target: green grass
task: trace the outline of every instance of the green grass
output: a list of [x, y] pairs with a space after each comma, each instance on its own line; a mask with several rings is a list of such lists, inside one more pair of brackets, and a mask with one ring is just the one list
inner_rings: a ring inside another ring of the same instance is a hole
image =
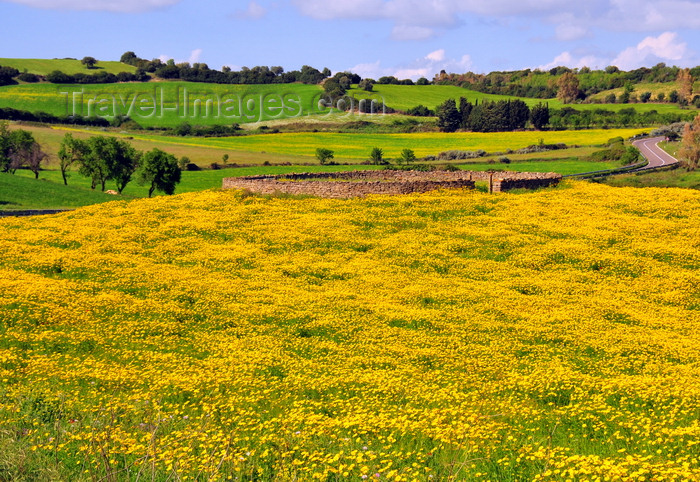
[[[454, 86], [442, 85], [415, 86], [395, 85], [375, 85], [373, 93], [367, 93], [356, 88], [349, 91], [350, 94], [360, 98], [374, 98], [383, 99], [386, 104], [394, 109], [405, 110], [420, 105], [433, 109], [448, 99], [454, 99], [458, 101], [460, 97], [464, 97], [469, 101], [473, 103], [485, 100], [494, 101], [516, 98], [509, 96], [486, 94]], [[687, 113], [687, 110], [682, 110], [678, 105], [665, 103], [627, 104], [564, 104], [557, 99], [541, 99], [523, 98], [522, 100], [531, 107], [539, 103], [547, 103], [551, 109], [560, 109], [564, 107], [571, 107], [578, 110], [588, 110], [603, 109], [616, 112], [622, 109], [632, 107], [641, 113], [655, 110], [660, 113]]]
[[[273, 123], [280, 120], [315, 123], [344, 123], [357, 120], [387, 121], [382, 116], [352, 115], [341, 115], [319, 108], [318, 102], [322, 93], [320, 86], [297, 84], [249, 85], [223, 85], [176, 81], [168, 82], [128, 83], [88, 85], [25, 84], [0, 87], [0, 106], [35, 112], [41, 111], [60, 116], [76, 114], [82, 116], [94, 115], [109, 118], [115, 115], [128, 115], [144, 127], [174, 127], [185, 122], [195, 125], [217, 125]], [[379, 85], [372, 94], [354, 88], [349, 93], [358, 97], [380, 99], [392, 108], [403, 110], [422, 104], [432, 108], [450, 98], [459, 99], [462, 95], [472, 102], [486, 100], [501, 100], [509, 97], [484, 94], [452, 86], [431, 85], [422, 86]], [[648, 104], [570, 104], [571, 107], [582, 110], [605, 109], [615, 111], [632, 106], [640, 112], [655, 110], [661, 113], [687, 113], [674, 104]], [[545, 101], [554, 109], [565, 107], [557, 99], [522, 99], [530, 106]]]
[[85, 65], [81, 64], [80, 60], [66, 59], [28, 59], [0, 58], [0, 66], [4, 66], [16, 68], [21, 72], [27, 71], [27, 72], [40, 75], [45, 75], [55, 70], [59, 70], [67, 74], [84, 73], [91, 74], [100, 71], [116, 74], [122, 72], [135, 72], [136, 68], [133, 66], [114, 61], [99, 61], [93, 69], [87, 69]]
[[461, 164], [457, 165], [462, 169], [469, 170], [483, 171], [490, 170], [500, 170], [524, 172], [555, 172], [563, 175], [583, 173], [592, 171], [618, 168], [621, 164], [614, 162], [593, 162], [587, 161], [574, 157], [575, 158], [546, 160], [517, 161], [507, 164], [496, 162], [493, 164], [487, 163]]
[[[47, 209], [71, 208], [118, 199], [114, 196], [91, 190], [89, 179], [71, 171], [67, 186], [63, 185], [61, 174], [59, 170], [45, 170], [40, 173], [40, 180], [34, 180], [32, 172], [21, 170], [14, 175], [4, 174], [0, 175], [0, 210]], [[183, 171], [181, 183], [176, 186], [176, 194], [222, 188], [222, 178], [257, 175], [272, 175], [305, 172], [335, 172], [353, 170], [377, 169], [377, 166], [339, 165], [337, 166], [262, 166], [243, 168], [231, 168], [215, 170]], [[123, 191], [123, 197], [130, 199], [148, 197], [148, 187], [139, 185], [135, 177]], [[113, 182], [107, 182], [106, 189], [117, 190]]]
[[[17, 171], [16, 175], [4, 174], [0, 175], [0, 210], [49, 209], [72, 208], [119, 199], [114, 196], [91, 190], [89, 179], [71, 171], [68, 186], [63, 185], [60, 171], [53, 169], [41, 171], [39, 180], [35, 180], [31, 172], [24, 170]], [[181, 183], [176, 187], [176, 194], [221, 188], [223, 178], [258, 175], [275, 175], [304, 172], [315, 173], [378, 169], [382, 167], [370, 165], [302, 166], [262, 166], [195, 171], [183, 171]], [[617, 167], [616, 163], [591, 163], [575, 157], [563, 159], [538, 159], [515, 161], [509, 164], [504, 164], [485, 159], [478, 162], [458, 164], [461, 169], [478, 171], [491, 170], [512, 170], [526, 172], [556, 172], [567, 174]], [[135, 177], [124, 190], [123, 197], [129, 199], [147, 197], [147, 186], [140, 186]], [[107, 182], [106, 189], [117, 189], [112, 182]]]
[[57, 176], [46, 176], [44, 172], [39, 180], [35, 180], [32, 173], [19, 170], [16, 175], [0, 173], [0, 210], [51, 209], [68, 209], [110, 201], [114, 201], [115, 197], [101, 192], [96, 192], [82, 186], [75, 185], [63, 186], [59, 172]]
[[72, 115], [110, 117], [116, 115], [128, 115], [142, 126], [174, 127], [185, 122], [195, 125], [209, 125], [257, 122], [282, 118], [301, 118], [319, 112], [318, 101], [321, 91], [320, 86], [297, 84], [273, 85], [225, 85], [176, 81], [178, 82], [163, 82], [72, 85], [40, 84], [29, 84], [5, 86], [0, 88], [0, 106], [35, 112], [41, 111], [60, 116]]
[[[675, 82], [653, 83], [639, 83], [634, 85], [634, 90], [631, 95], [635, 95], [638, 96], [645, 92], [650, 92], [652, 95], [652, 99], [655, 100], [659, 93], [664, 93], [667, 100], [672, 91], [680, 91], [679, 83], [674, 81]], [[606, 90], [598, 93], [591, 96], [592, 99], [603, 99], [612, 93], [618, 97], [623, 94], [625, 90], [624, 87], [614, 89]], [[694, 83], [694, 92], [700, 91], [700, 81]]]
[[[358, 99], [365, 98], [379, 99], [392, 108], [402, 110], [406, 110], [419, 105], [423, 105], [433, 110], [447, 99], [454, 99], [458, 102], [460, 97], [464, 97], [471, 102], [486, 100], [496, 101], [512, 98], [507, 96], [487, 94], [449, 85], [408, 86], [404, 85], [383, 85], [375, 84], [373, 91], [369, 93], [355, 87], [347, 92]], [[522, 99], [529, 105], [534, 105], [542, 101], [538, 99]]]
[[585, 146], [604, 144], [610, 138], [620, 136], [627, 138], [639, 133], [645, 132], [649, 129], [617, 129], [599, 130], [564, 131], [533, 131], [502, 133], [433, 133], [395, 134], [304, 133], [264, 134], [225, 138], [177, 138], [163, 136], [132, 134], [134, 140], [149, 140], [155, 142], [184, 146], [216, 148], [234, 152], [258, 152], [262, 154], [274, 153], [282, 155], [307, 156], [312, 159], [316, 148], [325, 147], [334, 151], [337, 160], [360, 161], [367, 159], [372, 148], [379, 147], [383, 149], [385, 157], [396, 158], [404, 148], [413, 149], [418, 157], [437, 154], [447, 150], [475, 150], [482, 149], [487, 152], [503, 152], [509, 149], [514, 150], [543, 142], [547, 144], [556, 143]]
[[[157, 147], [178, 157], [187, 156], [196, 164], [206, 167], [215, 162], [221, 163], [223, 154], [229, 155], [229, 164], [258, 165], [265, 163], [318, 164], [314, 154], [317, 147], [326, 147], [335, 151], [335, 159], [339, 162], [357, 163], [366, 160], [371, 149], [375, 146], [382, 148], [386, 157], [396, 158], [404, 148], [413, 149], [418, 156], [435, 155], [446, 150], [473, 150], [482, 149], [490, 153], [504, 152], [508, 149], [516, 150], [542, 141], [546, 143], [564, 143], [570, 146], [598, 146], [615, 136], [629, 137], [647, 129], [630, 129], [497, 133], [456, 133], [450, 134], [433, 132], [408, 134], [310, 132], [254, 135], [225, 138], [210, 138], [178, 137], [55, 126], [51, 127], [13, 125], [31, 131], [44, 150], [52, 156], [54, 164], [61, 141], [67, 132], [79, 138], [86, 138], [92, 135], [112, 135], [126, 139], [137, 149], [145, 151]], [[571, 152], [552, 151], [538, 154], [536, 158], [556, 158], [589, 155], [590, 148]], [[522, 155], [508, 154], [513, 160], [522, 159]]]
[[608, 185], [618, 187], [674, 187], [696, 189], [700, 189], [700, 171], [688, 171], [682, 168], [664, 171], [645, 171], [638, 173], [612, 176], [604, 179], [602, 182]]

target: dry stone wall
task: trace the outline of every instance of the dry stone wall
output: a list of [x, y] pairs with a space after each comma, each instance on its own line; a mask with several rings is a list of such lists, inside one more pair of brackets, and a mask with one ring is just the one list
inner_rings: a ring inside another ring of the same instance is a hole
[[224, 178], [223, 189], [243, 189], [262, 194], [271, 194], [282, 193], [296, 195], [310, 195], [329, 198], [343, 198], [362, 197], [372, 194], [401, 194], [418, 193], [441, 189], [474, 189], [476, 180], [489, 182], [489, 189], [494, 192], [499, 192], [519, 188], [533, 189], [555, 185], [561, 180], [561, 175], [554, 173], [483, 172], [475, 171], [436, 171], [428, 172], [379, 170], [377, 171], [351, 171], [335, 173], [305, 173], [270, 176], [257, 176]]

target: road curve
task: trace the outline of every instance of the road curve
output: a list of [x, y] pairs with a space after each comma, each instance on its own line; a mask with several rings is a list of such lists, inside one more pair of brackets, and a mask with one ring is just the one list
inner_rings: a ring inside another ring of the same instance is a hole
[[651, 169], [674, 164], [679, 162], [678, 160], [666, 152], [658, 146], [658, 143], [665, 140], [665, 137], [656, 137], [652, 138], [647, 138], [638, 140], [633, 142], [633, 145], [639, 149], [644, 157], [648, 160], [648, 165], [638, 170]]

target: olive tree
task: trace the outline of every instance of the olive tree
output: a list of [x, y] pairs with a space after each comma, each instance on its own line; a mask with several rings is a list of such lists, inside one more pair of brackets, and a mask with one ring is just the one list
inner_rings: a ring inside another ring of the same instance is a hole
[[149, 189], [149, 199], [156, 190], [172, 195], [175, 191], [176, 184], [180, 183], [181, 177], [181, 170], [179, 166], [176, 157], [157, 148], [143, 154], [139, 175], [141, 184], [150, 184]]

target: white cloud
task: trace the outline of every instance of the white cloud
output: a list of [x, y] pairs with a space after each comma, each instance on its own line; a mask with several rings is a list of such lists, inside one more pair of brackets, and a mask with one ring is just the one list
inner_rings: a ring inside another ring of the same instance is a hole
[[700, 0], [589, 0], [578, 2], [567, 0], [430, 0], [357, 0], [350, 2], [329, 2], [325, 0], [291, 0], [302, 14], [320, 20], [348, 19], [363, 20], [384, 20], [392, 23], [392, 38], [399, 40], [421, 40], [433, 37], [445, 29], [457, 26], [467, 17], [477, 17], [486, 20], [520, 18], [531, 18], [551, 26], [556, 31], [556, 40], [567, 41], [577, 40], [591, 34], [592, 29], [604, 29], [610, 31], [637, 31], [656, 32], [665, 30], [700, 29]]
[[246, 8], [236, 12], [235, 16], [239, 18], [260, 19], [266, 15], [267, 11], [264, 7], [257, 3], [255, 0], [251, 0]]
[[388, 75], [386, 70], [382, 68], [380, 60], [372, 63], [366, 63], [358, 64], [348, 70], [359, 75], [364, 78], [372, 78], [377, 79], [385, 75]]
[[537, 68], [544, 71], [549, 70], [555, 67], [562, 66], [573, 68], [578, 68], [587, 67], [597, 69], [608, 65], [605, 60], [592, 55], [575, 55], [568, 51], [565, 51], [553, 59], [553, 61], [547, 64], [539, 66]]
[[394, 76], [400, 79], [410, 78], [414, 81], [421, 77], [431, 78], [442, 70], [450, 72], [463, 73], [468, 71], [473, 67], [470, 55], [464, 55], [459, 59], [450, 59], [446, 58], [445, 49], [440, 49], [426, 55], [426, 56], [404, 65], [388, 67], [383, 66], [380, 61], [372, 63], [359, 64], [349, 69], [349, 70], [362, 76], [377, 79], [383, 76]]
[[105, 11], [127, 13], [141, 12], [159, 9], [171, 6], [180, 2], [180, 0], [6, 0], [16, 3], [36, 8], [60, 10], [72, 10]]
[[435, 32], [432, 28], [418, 26], [400, 25], [395, 25], [392, 30], [392, 38], [396, 40], [425, 40], [434, 36]]
[[635, 46], [626, 48], [616, 56], [600, 57], [586, 53], [573, 53], [566, 51], [554, 58], [552, 62], [539, 66], [540, 70], [548, 70], [554, 67], [563, 66], [574, 68], [580, 68], [585, 66], [596, 69], [600, 69], [612, 64], [623, 70], [633, 70], [640, 67], [654, 65], [660, 62], [671, 63], [682, 66], [695, 65], [698, 61], [696, 53], [689, 49], [687, 43], [683, 42], [675, 32], [665, 32], [656, 37], [650, 36], [645, 38]]
[[588, 34], [588, 29], [584, 28], [586, 27], [570, 24], [564, 24], [556, 26], [556, 37], [558, 40], [567, 41], [577, 40], [583, 38]]
[[444, 49], [440, 49], [435, 51], [428, 54], [425, 58], [427, 60], [438, 62], [443, 61], [445, 58], [445, 51]]
[[603, 22], [606, 26], [612, 29], [620, 29], [636, 31], [647, 31], [674, 30], [686, 28], [692, 29], [700, 28], [700, 3], [695, 0], [611, 0], [609, 10]]
[[[175, 63], [178, 64], [187, 62], [191, 64], [200, 62], [201, 56], [204, 51], [200, 48], [191, 51], [188, 59], [174, 59]], [[158, 58], [163, 62], [167, 62], [168, 60], [173, 59], [173, 57], [165, 54], [161, 54]]]
[[637, 68], [643, 65], [651, 65], [663, 61], [679, 61], [685, 58], [689, 54], [687, 44], [678, 40], [677, 34], [673, 32], [666, 32], [656, 37], [647, 37], [643, 40], [635, 47], [629, 47], [619, 54], [611, 63], [617, 66], [623, 70], [628, 70]]
[[197, 63], [199, 62], [201, 55], [203, 51], [202, 49], [196, 49], [191, 52], [189, 59], [188, 60], [189, 64]]

